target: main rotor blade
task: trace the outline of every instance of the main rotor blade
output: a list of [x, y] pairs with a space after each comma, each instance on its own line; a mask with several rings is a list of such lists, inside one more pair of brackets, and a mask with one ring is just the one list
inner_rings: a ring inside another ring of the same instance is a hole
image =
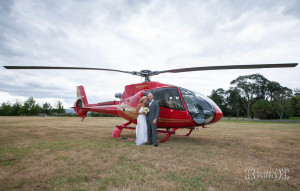
[[158, 74], [163, 73], [176, 73], [185, 72], [198, 71], [213, 70], [217, 70], [236, 69], [251, 69], [270, 68], [277, 68], [290, 67], [294, 67], [298, 65], [298, 63], [282, 63], [280, 64], [266, 64], [248, 65], [234, 65], [216, 66], [197, 67], [186, 68], [172, 69], [170, 70], [158, 71]]
[[96, 68], [77, 67], [60, 67], [44, 66], [3, 66], [4, 68], [9, 69], [54, 69], [71, 70], [69, 69], [74, 70], [101, 70], [108, 71], [119, 72], [133, 74], [133, 72], [128, 71], [116, 70], [112, 69]]

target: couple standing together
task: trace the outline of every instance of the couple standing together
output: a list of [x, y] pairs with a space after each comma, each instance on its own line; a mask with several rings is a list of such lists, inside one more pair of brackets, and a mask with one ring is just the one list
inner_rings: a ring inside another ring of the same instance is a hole
[[[159, 104], [153, 99], [153, 95], [154, 94], [150, 93], [146, 96], [143, 96], [140, 101], [140, 103], [137, 107], [136, 111], [138, 115], [137, 119], [136, 134], [136, 145], [139, 145], [146, 144], [148, 139], [150, 146], [153, 142], [154, 147], [158, 146], [157, 141], [157, 123], [159, 112]], [[149, 108], [149, 112], [146, 111], [147, 106]]]

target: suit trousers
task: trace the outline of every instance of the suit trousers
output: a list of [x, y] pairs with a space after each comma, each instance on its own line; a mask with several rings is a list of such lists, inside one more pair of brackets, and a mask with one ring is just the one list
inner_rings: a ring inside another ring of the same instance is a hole
[[154, 122], [153, 121], [149, 121], [149, 119], [147, 119], [147, 126], [148, 136], [149, 144], [153, 143], [154, 144], [156, 145], [157, 143], [157, 125], [152, 123]]

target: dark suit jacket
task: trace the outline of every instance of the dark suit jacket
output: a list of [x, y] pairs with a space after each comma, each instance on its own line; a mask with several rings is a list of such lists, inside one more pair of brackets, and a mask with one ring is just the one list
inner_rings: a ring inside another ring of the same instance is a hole
[[148, 121], [149, 120], [151, 122], [155, 119], [159, 120], [158, 119], [159, 113], [159, 103], [154, 100], [153, 101], [151, 105], [150, 107], [148, 102], [147, 105], [147, 106], [149, 109], [150, 110], [146, 117]]

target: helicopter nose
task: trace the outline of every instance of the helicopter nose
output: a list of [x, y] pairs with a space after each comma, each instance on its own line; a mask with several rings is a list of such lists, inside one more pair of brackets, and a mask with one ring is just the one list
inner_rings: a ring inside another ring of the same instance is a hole
[[218, 107], [214, 106], [215, 112], [216, 113], [214, 119], [211, 123], [214, 123], [218, 121], [222, 118], [223, 114], [222, 110]]
[[215, 107], [216, 114], [215, 117], [215, 121], [219, 121], [223, 116], [223, 112], [222, 111], [219, 107]]

